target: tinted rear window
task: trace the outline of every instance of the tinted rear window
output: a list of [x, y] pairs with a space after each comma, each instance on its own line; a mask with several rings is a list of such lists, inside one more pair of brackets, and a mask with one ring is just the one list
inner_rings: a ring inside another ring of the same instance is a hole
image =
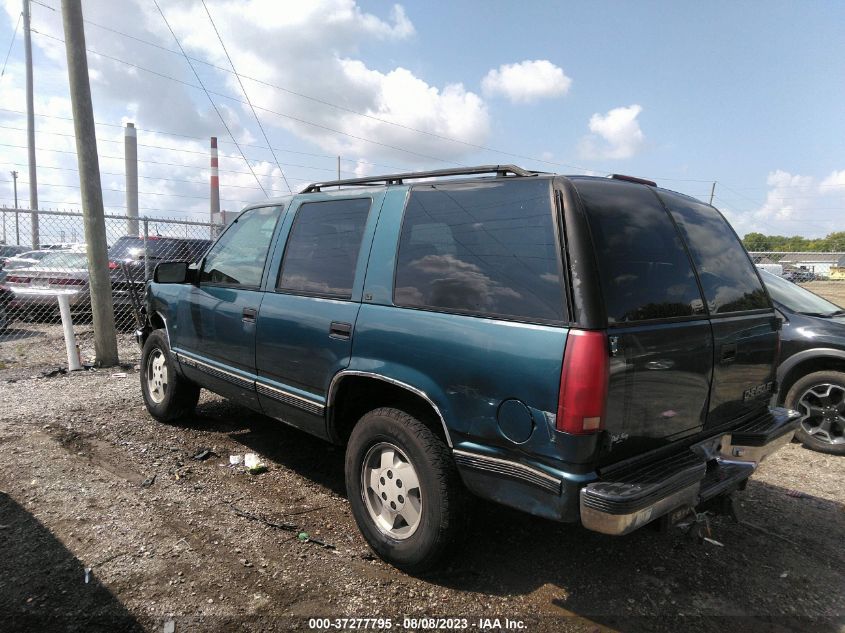
[[671, 212], [684, 236], [698, 271], [703, 291], [711, 313], [715, 314], [769, 308], [769, 301], [754, 267], [741, 243], [725, 219], [714, 208], [686, 197], [660, 191], [660, 196]]
[[644, 186], [613, 182], [613, 181], [576, 181], [576, 187], [588, 217], [608, 320], [609, 324], [688, 316], [704, 313], [704, 307], [689, 259], [679, 235], [669, 216], [653, 193]]
[[564, 312], [558, 260], [559, 254], [553, 223], [549, 181], [545, 179], [419, 186], [412, 189], [406, 209], [400, 238], [395, 283], [394, 302], [398, 305], [486, 316], [557, 322], [562, 321]]

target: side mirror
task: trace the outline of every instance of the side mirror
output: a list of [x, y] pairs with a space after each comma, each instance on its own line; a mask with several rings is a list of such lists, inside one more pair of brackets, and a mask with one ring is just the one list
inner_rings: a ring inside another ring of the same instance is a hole
[[162, 262], [157, 265], [154, 271], [153, 280], [156, 283], [184, 284], [190, 281], [192, 277], [189, 272], [189, 262], [185, 261], [178, 261], [174, 262]]

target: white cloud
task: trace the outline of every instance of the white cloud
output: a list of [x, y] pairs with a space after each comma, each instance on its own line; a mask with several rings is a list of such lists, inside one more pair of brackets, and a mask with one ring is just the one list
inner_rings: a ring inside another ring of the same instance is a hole
[[627, 159], [636, 154], [644, 146], [645, 138], [638, 121], [638, 117], [642, 111], [642, 107], [636, 103], [626, 107], [619, 107], [612, 109], [605, 114], [596, 113], [592, 115], [589, 121], [589, 129], [591, 133], [582, 139], [580, 149], [581, 156], [588, 159]]
[[726, 215], [740, 235], [752, 232], [783, 235], [801, 235], [807, 237], [820, 237], [842, 229], [842, 208], [845, 203], [845, 170], [833, 172], [825, 178], [795, 174], [779, 169], [769, 173], [766, 180], [767, 192], [764, 200], [756, 203], [754, 194], [745, 194], [738, 190], [717, 185], [717, 205]]
[[527, 60], [519, 63], [501, 65], [498, 69], [491, 69], [482, 80], [482, 90], [486, 96], [501, 95], [507, 97], [512, 103], [529, 103], [540, 99], [561, 96], [567, 93], [572, 83], [572, 79], [566, 75], [562, 69], [547, 60]]
[[[294, 191], [310, 181], [336, 177], [336, 155], [343, 156], [343, 177], [374, 171], [393, 171], [463, 162], [475, 149], [407, 129], [411, 127], [481, 145], [489, 135], [490, 117], [483, 99], [459, 83], [435, 85], [410, 70], [380, 62], [377, 69], [364, 60], [359, 49], [376, 41], [388, 48], [416, 36], [414, 26], [401, 5], [366, 12], [353, 0], [316, 0], [309, 2], [258, 0], [237, 3], [206, 0], [238, 72], [260, 81], [243, 80]], [[138, 130], [140, 183], [140, 204], [153, 216], [208, 217], [208, 136], [219, 136], [223, 207], [232, 210], [264, 197], [203, 92], [190, 86], [198, 81], [182, 56], [95, 27], [95, 23], [154, 42], [165, 49], [178, 48], [153, 4], [143, 0], [125, 1], [116, 12], [112, 0], [85, 0], [87, 48], [178, 79], [179, 83], [89, 52], [88, 57], [95, 120], [112, 125], [97, 126], [103, 189], [123, 189], [122, 124], [133, 120]], [[196, 62], [196, 67], [230, 129], [243, 148], [264, 188], [276, 195], [288, 192], [250, 111], [234, 75]], [[74, 148], [73, 129], [70, 120], [36, 117], [41, 207], [79, 207], [75, 158]], [[70, 117], [64, 44], [48, 37], [63, 38], [60, 12], [33, 5], [33, 43], [36, 59], [36, 113]], [[164, 2], [160, 5], [189, 55], [228, 69], [229, 65], [201, 3]], [[0, 82], [0, 107], [22, 111], [23, 96], [22, 47], [18, 38], [5, 76]], [[0, 129], [0, 143], [26, 145], [23, 130]], [[13, 28], [20, 12], [20, 1], [4, 0], [5, 22]], [[121, 212], [124, 193], [105, 190], [105, 203], [112, 212]], [[7, 148], [2, 158], [6, 163], [26, 164], [26, 149]], [[23, 116], [0, 111], [0, 124], [25, 128]], [[0, 202], [11, 202], [11, 192], [2, 191]], [[24, 168], [4, 165], [2, 169], [18, 169], [25, 181]], [[151, 129], [172, 132], [178, 136], [151, 133]], [[375, 118], [395, 121], [398, 125], [384, 124]], [[18, 182], [21, 199], [27, 187]]]

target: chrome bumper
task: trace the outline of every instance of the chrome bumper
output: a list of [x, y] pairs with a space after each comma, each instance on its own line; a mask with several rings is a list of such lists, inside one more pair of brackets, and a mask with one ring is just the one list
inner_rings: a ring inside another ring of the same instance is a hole
[[[694, 507], [711, 498], [744, 487], [746, 481], [764, 459], [791, 441], [798, 423], [798, 412], [776, 409], [771, 426], [737, 430], [710, 438], [690, 448], [690, 452], [666, 459], [659, 467], [653, 462], [629, 469], [615, 479], [601, 480], [583, 487], [579, 494], [581, 523], [588, 529], [609, 535], [624, 535], [678, 508]], [[665, 472], [660, 480], [655, 480], [653, 472]]]

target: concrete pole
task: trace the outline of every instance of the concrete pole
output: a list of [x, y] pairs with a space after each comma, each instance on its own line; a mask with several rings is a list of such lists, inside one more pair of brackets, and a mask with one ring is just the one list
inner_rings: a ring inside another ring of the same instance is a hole
[[81, 0], [62, 0], [62, 13], [78, 162], [91, 296], [96, 364], [102, 367], [112, 366], [118, 363], [118, 356], [109, 269], [108, 251], [92, 102], [90, 89]]
[[37, 180], [36, 169], [35, 145], [34, 110], [33, 83], [33, 74], [30, 19], [30, 0], [23, 0], [23, 14], [26, 72], [27, 135], [28, 149], [29, 187], [29, 207], [31, 211], [31, 243], [33, 249], [38, 249], [40, 240], [39, 234]]
[[127, 235], [135, 237], [139, 236], [138, 209], [138, 174], [137, 151], [137, 133], [133, 122], [127, 122], [125, 129], [125, 144], [124, 148], [125, 160], [125, 182], [127, 217]]
[[217, 137], [210, 137], [210, 148], [211, 152], [210, 161], [210, 228], [210, 238], [214, 240], [214, 226], [216, 218], [219, 217], [220, 211], [219, 184]]

